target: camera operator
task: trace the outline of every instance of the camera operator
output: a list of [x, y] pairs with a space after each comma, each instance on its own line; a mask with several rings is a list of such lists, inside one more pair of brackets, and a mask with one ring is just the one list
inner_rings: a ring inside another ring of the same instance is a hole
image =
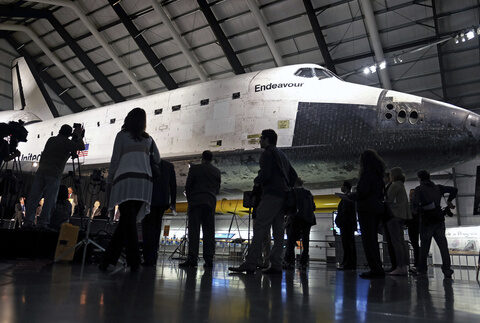
[[[78, 151], [86, 149], [83, 141], [84, 131], [81, 125], [74, 124], [75, 130], [72, 131], [72, 127], [65, 124], [61, 128], [57, 136], [49, 138], [42, 153], [38, 169], [35, 176], [30, 192], [29, 198], [27, 200], [26, 215], [24, 227], [29, 228], [33, 227], [35, 216], [35, 209], [43, 195], [45, 202], [37, 226], [41, 228], [47, 228], [50, 221], [50, 214], [56, 202], [62, 174], [68, 158]], [[68, 138], [72, 135], [72, 139]]]
[[431, 181], [429, 171], [422, 170], [417, 173], [420, 185], [415, 188], [413, 204], [419, 211], [420, 215], [420, 237], [421, 241], [418, 271], [418, 275], [426, 274], [427, 270], [427, 258], [433, 236], [439, 248], [442, 259], [442, 268], [445, 278], [451, 278], [453, 273], [445, 232], [445, 220], [444, 215], [445, 211], [442, 212], [440, 203], [441, 199], [445, 194], [449, 194], [447, 201], [447, 209], [454, 209], [452, 202], [457, 195], [457, 188], [449, 186], [437, 185]]

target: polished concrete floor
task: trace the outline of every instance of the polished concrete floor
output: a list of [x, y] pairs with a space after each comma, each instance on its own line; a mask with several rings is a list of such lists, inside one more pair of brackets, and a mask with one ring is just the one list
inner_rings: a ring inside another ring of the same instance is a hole
[[0, 322], [243, 322], [375, 322], [480, 322], [480, 287], [476, 282], [458, 279], [444, 280], [439, 270], [435, 268], [428, 279], [390, 277], [371, 281], [359, 279], [354, 272], [338, 272], [323, 265], [313, 263], [307, 272], [293, 271], [270, 277], [259, 273], [248, 276], [230, 276], [226, 268], [235, 263], [219, 260], [212, 271], [205, 271], [202, 267], [192, 270], [178, 269], [178, 262], [161, 259], [156, 268], [142, 268], [139, 273], [120, 272], [110, 275], [99, 272], [95, 266], [88, 266], [81, 278], [79, 266], [63, 264], [52, 265], [41, 261], [0, 262]]

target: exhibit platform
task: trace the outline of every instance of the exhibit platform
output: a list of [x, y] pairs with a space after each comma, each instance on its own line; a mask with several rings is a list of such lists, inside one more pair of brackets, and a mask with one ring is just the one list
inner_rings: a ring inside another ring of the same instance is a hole
[[189, 270], [178, 269], [178, 262], [161, 257], [156, 267], [142, 268], [136, 273], [122, 270], [114, 274], [105, 274], [92, 265], [87, 266], [82, 279], [79, 265], [61, 264], [50, 265], [45, 261], [18, 261], [0, 262], [0, 322], [226, 322], [376, 322], [480, 322], [480, 288], [477, 282], [460, 278], [456, 271], [455, 280], [444, 280], [439, 268], [432, 268], [428, 278], [404, 277], [388, 277], [371, 281], [358, 278], [358, 272], [341, 272], [314, 262], [306, 272], [288, 271], [280, 275], [266, 276], [258, 272], [254, 275], [229, 275], [227, 267], [239, 263], [216, 260], [213, 270], [204, 270], [203, 266]]

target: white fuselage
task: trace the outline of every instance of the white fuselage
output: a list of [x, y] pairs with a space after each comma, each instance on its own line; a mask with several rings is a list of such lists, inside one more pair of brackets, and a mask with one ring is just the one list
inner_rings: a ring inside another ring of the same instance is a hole
[[[162, 156], [166, 158], [197, 155], [207, 148], [213, 151], [249, 150], [258, 148], [258, 136], [263, 129], [271, 128], [278, 132], [278, 147], [291, 147], [298, 102], [303, 101], [342, 103], [351, 103], [353, 97], [358, 104], [375, 104], [382, 89], [366, 87], [342, 81], [334, 77], [321, 80], [293, 75], [299, 66], [289, 66], [236, 76], [229, 79], [215, 80], [150, 96], [66, 116], [27, 125], [28, 134], [28, 143], [19, 143], [19, 149], [22, 153], [21, 160], [30, 164], [38, 159], [46, 142], [51, 136], [56, 135], [62, 124], [81, 123], [85, 129], [85, 142], [89, 144], [88, 156], [81, 158], [81, 162], [86, 165], [104, 164], [109, 163], [116, 133], [120, 130], [125, 116], [132, 108], [139, 107], [147, 112], [147, 130], [154, 139]], [[0, 121], [6, 122], [14, 118], [10, 115], [19, 111], [0, 112]], [[240, 93], [240, 97], [236, 99], [231, 98], [234, 93]], [[208, 100], [208, 104], [201, 105], [201, 100]]]

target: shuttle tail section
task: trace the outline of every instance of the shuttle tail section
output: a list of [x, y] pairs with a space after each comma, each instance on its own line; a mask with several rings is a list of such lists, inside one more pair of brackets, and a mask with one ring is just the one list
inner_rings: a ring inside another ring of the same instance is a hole
[[21, 110], [32, 114], [42, 120], [47, 120], [58, 116], [58, 112], [45, 87], [45, 86], [39, 77], [35, 77], [31, 71], [31, 67], [24, 57], [19, 58], [14, 60], [12, 64], [13, 105], [15, 110]]

